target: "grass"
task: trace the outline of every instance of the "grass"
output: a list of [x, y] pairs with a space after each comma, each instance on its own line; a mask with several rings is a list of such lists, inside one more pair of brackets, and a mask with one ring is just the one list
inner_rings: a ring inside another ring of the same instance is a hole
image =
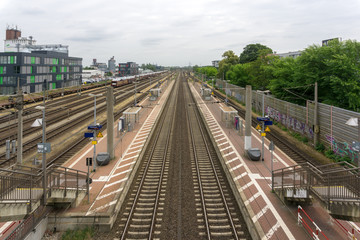
[[92, 240], [94, 235], [94, 229], [91, 227], [86, 227], [83, 229], [68, 230], [62, 235], [61, 239], [64, 240]]

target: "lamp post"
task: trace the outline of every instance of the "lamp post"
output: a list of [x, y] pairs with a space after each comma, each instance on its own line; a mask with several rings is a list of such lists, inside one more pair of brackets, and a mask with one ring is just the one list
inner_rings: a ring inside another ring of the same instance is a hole
[[[96, 97], [99, 97], [103, 95], [101, 94], [91, 94], [90, 92], [89, 96], [94, 97], [94, 126], [96, 126], [97, 125], [96, 120]], [[93, 163], [94, 161], [93, 166], [93, 170], [96, 171], [96, 144], [93, 144], [94, 146]], [[94, 130], [94, 141], [96, 141], [96, 130]]]
[[[42, 162], [43, 180], [43, 191], [44, 197], [43, 195], [44, 206], [46, 203], [46, 151], [43, 151], [42, 154]], [[45, 105], [43, 106], [36, 106], [35, 109], [42, 110], [42, 124], [41, 122], [42, 128], [42, 144], [45, 144], [46, 142], [46, 133], [45, 128], [46, 130], [45, 115]]]

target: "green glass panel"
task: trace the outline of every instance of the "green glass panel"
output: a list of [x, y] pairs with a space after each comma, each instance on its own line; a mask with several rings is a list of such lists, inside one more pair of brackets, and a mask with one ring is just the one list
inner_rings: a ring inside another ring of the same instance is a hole
[[0, 74], [3, 74], [3, 67], [0, 67]]
[[35, 76], [31, 76], [30, 78], [30, 82], [33, 83], [35, 83]]
[[52, 70], [53, 73], [57, 72], [56, 71], [56, 67], [54, 66]]
[[10, 56], [10, 64], [13, 64], [14, 62], [14, 56]]
[[56, 83], [52, 83], [52, 89], [56, 89]]
[[31, 65], [30, 69], [30, 73], [33, 73], [33, 67]]
[[67, 67], [64, 67], [64, 72], [67, 72]]
[[31, 57], [31, 64], [35, 64], [35, 57]]
[[2, 86], [3, 82], [3, 77], [0, 77], [0, 83]]

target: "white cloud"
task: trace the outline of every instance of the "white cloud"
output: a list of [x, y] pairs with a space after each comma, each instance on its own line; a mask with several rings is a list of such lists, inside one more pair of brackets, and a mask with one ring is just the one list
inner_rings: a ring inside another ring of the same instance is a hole
[[[360, 33], [359, 27], [360, 21], [358, 14], [360, 10], [360, 3], [356, 0], [316, 0], [221, 0], [173, 1], [157, 0], [149, 1], [111, 0], [107, 1], [91, 0], [54, 0], [50, 1], [40, 0], [12, 0], [10, 5], [9, 0], [0, 0], [0, 22], [20, 26], [23, 36], [33, 36], [39, 43], [58, 43], [70, 45], [70, 56], [83, 57], [83, 65], [89, 65], [94, 57], [101, 62], [105, 62], [114, 55], [117, 62], [134, 61], [140, 63], [157, 63], [163, 65], [186, 65], [190, 64], [209, 65], [213, 59], [220, 59], [223, 52], [230, 49], [239, 54], [247, 44], [259, 42], [266, 45], [278, 52], [284, 52], [302, 49], [313, 44], [320, 44], [321, 40], [333, 37], [343, 37], [343, 39], [359, 39]], [[5, 25], [0, 32], [0, 39], [5, 39]]]

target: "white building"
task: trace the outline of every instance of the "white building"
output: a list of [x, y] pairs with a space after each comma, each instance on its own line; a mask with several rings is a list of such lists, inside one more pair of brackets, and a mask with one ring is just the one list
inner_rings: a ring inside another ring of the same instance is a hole
[[292, 52], [284, 53], [274, 54], [280, 57], [281, 58], [290, 57], [295, 59], [296, 58], [300, 56], [301, 56], [302, 51], [296, 51]]

